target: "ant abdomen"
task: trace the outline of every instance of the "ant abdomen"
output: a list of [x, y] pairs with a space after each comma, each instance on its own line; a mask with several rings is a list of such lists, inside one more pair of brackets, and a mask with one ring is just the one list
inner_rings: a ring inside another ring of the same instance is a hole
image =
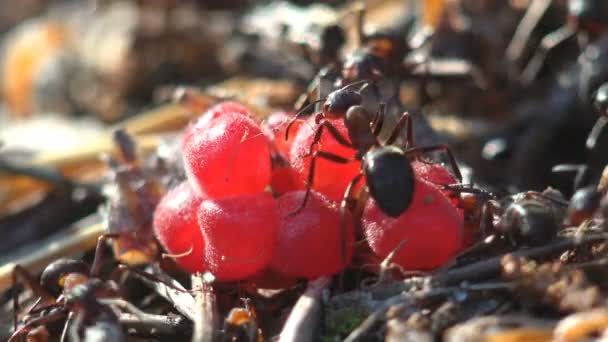
[[383, 212], [392, 217], [399, 217], [410, 205], [413, 199], [415, 179], [414, 171], [409, 161], [402, 150], [395, 146], [385, 146], [371, 149], [365, 154], [363, 166], [367, 184], [370, 194], [375, 200], [377, 205]]
[[509, 205], [497, 227], [498, 230], [511, 237], [516, 243], [531, 246], [537, 246], [542, 245], [555, 238], [560, 227], [560, 223], [555, 214], [554, 210], [544, 203], [534, 200], [522, 200]]
[[89, 271], [89, 266], [84, 262], [72, 259], [62, 258], [53, 262], [46, 267], [42, 273], [40, 283], [42, 287], [51, 293], [55, 297], [59, 296], [63, 291], [64, 284], [68, 276], [72, 274], [79, 274], [88, 277]]

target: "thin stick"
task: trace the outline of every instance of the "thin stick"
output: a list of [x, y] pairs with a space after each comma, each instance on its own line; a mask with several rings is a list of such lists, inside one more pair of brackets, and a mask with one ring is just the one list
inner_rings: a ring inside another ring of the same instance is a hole
[[[147, 268], [148, 270], [152, 269], [152, 275], [162, 281], [155, 281], [148, 277], [145, 277], [137, 273], [131, 273], [136, 277], [149, 286], [159, 295], [171, 303], [175, 308], [175, 309], [191, 321], [195, 321], [196, 318], [195, 301], [191, 294], [179, 283], [163, 272], [155, 265]], [[166, 285], [165, 283], [172, 284], [170, 285], [181, 290], [178, 290]]]
[[42, 271], [50, 262], [62, 257], [71, 256], [94, 248], [97, 242], [98, 237], [104, 233], [105, 229], [103, 224], [99, 223], [74, 231], [65, 231], [54, 235], [48, 238], [26, 247], [26, 251], [20, 251], [21, 256], [7, 258], [10, 259], [0, 267], [0, 292], [11, 286], [12, 280], [12, 271], [16, 265], [20, 265], [32, 273], [37, 273]]
[[195, 309], [194, 332], [192, 338], [192, 342], [212, 342], [216, 340], [217, 333], [219, 330], [219, 320], [216, 303], [216, 297], [212, 287], [204, 278], [204, 274], [197, 274], [192, 276], [192, 285], [193, 289], [199, 289], [199, 291], [195, 298]]
[[330, 284], [331, 279], [327, 277], [321, 277], [309, 283], [307, 289], [296, 303], [289, 316], [282, 330], [279, 338], [279, 342], [305, 342], [317, 340], [317, 336], [314, 332], [318, 332], [318, 328], [320, 324], [322, 308], [322, 301], [324, 292]]
[[[457, 284], [463, 281], [481, 280], [490, 278], [499, 274], [501, 266], [501, 260], [504, 254], [496, 257], [488, 259], [437, 274], [430, 279], [435, 282], [447, 285]], [[516, 251], [512, 253], [515, 256], [534, 258], [553, 255], [572, 248], [603, 241], [608, 240], [608, 235], [604, 234], [595, 234], [582, 237], [578, 239], [573, 238], [565, 240], [561, 240], [554, 243], [539, 247]]]

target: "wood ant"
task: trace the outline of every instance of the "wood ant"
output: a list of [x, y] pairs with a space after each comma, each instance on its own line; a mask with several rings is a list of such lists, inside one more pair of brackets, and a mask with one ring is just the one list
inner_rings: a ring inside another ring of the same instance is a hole
[[[483, 233], [487, 234], [493, 231], [509, 240], [513, 246], [525, 245], [530, 246], [542, 245], [556, 237], [561, 225], [564, 215], [564, 210], [568, 203], [560, 192], [550, 188], [542, 192], [528, 191], [509, 196], [500, 200], [489, 199], [483, 206], [480, 226]], [[486, 241], [495, 239], [497, 235], [493, 234], [487, 237]]]
[[20, 266], [16, 266], [13, 272], [13, 283], [16, 284], [18, 276], [22, 277], [39, 298], [26, 312], [25, 323], [21, 327], [17, 327], [17, 313], [19, 309], [18, 294], [13, 296], [14, 315], [14, 332], [9, 341], [16, 341], [37, 327], [61, 320], [67, 319], [62, 335], [63, 341], [68, 335], [72, 341], [79, 341], [80, 331], [83, 326], [95, 322], [94, 326], [109, 336], [115, 336], [124, 341], [122, 330], [118, 324], [118, 315], [109, 307], [99, 302], [100, 298], [107, 298], [118, 297], [118, 287], [112, 282], [104, 282], [97, 278], [97, 274], [84, 263], [80, 261], [69, 259], [59, 259], [48, 265], [42, 273], [39, 285], [28, 272]]
[[[413, 195], [414, 175], [409, 159], [418, 158], [421, 154], [436, 151], [445, 151], [456, 178], [461, 181], [462, 177], [454, 157], [447, 145], [438, 145], [419, 147], [414, 147], [413, 123], [408, 112], [403, 113], [387, 140], [383, 143], [378, 140], [378, 136], [382, 128], [384, 120], [384, 108], [383, 104], [374, 116], [361, 104], [362, 100], [360, 93], [352, 90], [353, 86], [362, 84], [367, 85], [369, 81], [360, 81], [343, 87], [329, 94], [315, 120], [319, 125], [316, 131], [307, 156], [312, 156], [308, 177], [306, 193], [302, 204], [294, 213], [301, 211], [307, 202], [314, 179], [315, 166], [317, 158], [322, 158], [338, 163], [348, 163], [362, 160], [361, 173], [355, 177], [347, 189], [344, 198], [349, 198], [351, 191], [365, 174], [369, 191], [380, 207], [388, 216], [397, 217], [408, 208]], [[319, 143], [325, 128], [338, 143], [346, 147], [357, 150], [353, 159], [347, 159], [329, 152], [323, 151], [313, 152], [315, 145]], [[344, 137], [332, 123], [325, 119], [342, 119], [348, 131], [349, 138]], [[404, 150], [394, 145], [404, 127], [407, 137]], [[300, 111], [289, 123], [286, 129], [285, 137], [287, 140], [290, 126], [302, 115]]]
[[596, 39], [600, 34], [608, 29], [608, 23], [605, 18], [608, 13], [608, 3], [603, 0], [568, 0], [568, 16], [567, 21], [564, 26], [553, 32], [545, 36], [542, 40], [539, 48], [522, 73], [522, 80], [524, 84], [529, 84], [535, 80], [545, 65], [548, 58], [555, 49], [560, 48], [573, 39], [578, 39], [579, 45], [583, 46]]
[[[378, 83], [385, 80], [390, 80], [392, 86], [390, 101], [398, 101], [398, 87], [401, 79], [411, 77], [449, 77], [453, 78], [472, 77], [482, 88], [485, 81], [476, 68], [471, 63], [462, 60], [436, 59], [425, 56], [421, 58], [409, 58], [410, 53], [423, 46], [429, 39], [431, 35], [425, 31], [419, 32], [409, 41], [405, 38], [408, 32], [413, 26], [413, 18], [406, 23], [403, 28], [389, 28], [368, 34], [364, 33], [365, 8], [357, 9], [357, 22], [356, 26], [359, 46], [342, 61], [337, 59], [332, 63], [321, 68], [309, 86], [307, 92], [300, 97], [296, 103], [296, 108], [301, 108], [316, 94], [316, 98], [320, 99], [337, 87], [342, 87], [365, 80], [370, 81], [371, 89], [378, 100], [382, 98]], [[338, 56], [337, 52], [330, 53], [326, 51], [325, 55]], [[342, 48], [340, 44], [332, 44], [336, 49]]]
[[[18, 265], [13, 270], [13, 285], [17, 284], [18, 277], [22, 278], [38, 298], [24, 314], [22, 326], [18, 326], [19, 299], [16, 292], [13, 297], [14, 332], [9, 341], [16, 341], [25, 336], [29, 337], [31, 332], [36, 334], [36, 328], [66, 319], [62, 335], [62, 342], [67, 337], [73, 341], [80, 341], [83, 334], [86, 340], [91, 335], [107, 337], [104, 341], [124, 341], [123, 327], [134, 327], [136, 334], [161, 335], [165, 332], [174, 333], [181, 325], [188, 324], [182, 317], [175, 319], [169, 317], [145, 313], [121, 298], [118, 284], [112, 280], [105, 281], [99, 278], [101, 271], [101, 259], [96, 256], [91, 267], [81, 261], [65, 258], [59, 259], [49, 264], [42, 272], [39, 283], [22, 267]], [[162, 280], [154, 275], [120, 264], [112, 275], [113, 280], [125, 272], [133, 272], [139, 277], [161, 283], [175, 291], [188, 292]], [[116, 308], [129, 312], [136, 317], [121, 314]]]

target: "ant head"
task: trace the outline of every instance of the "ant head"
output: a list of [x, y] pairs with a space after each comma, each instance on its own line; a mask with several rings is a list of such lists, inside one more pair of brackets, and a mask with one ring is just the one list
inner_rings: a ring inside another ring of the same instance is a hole
[[350, 107], [362, 104], [362, 99], [361, 95], [357, 92], [346, 88], [341, 88], [329, 94], [323, 106], [323, 115], [329, 119], [336, 119], [343, 118]]
[[51, 293], [55, 297], [59, 296], [63, 291], [64, 286], [69, 275], [79, 274], [78, 275], [88, 276], [89, 272], [89, 266], [84, 263], [84, 262], [76, 260], [62, 258], [64, 259], [58, 259], [47, 266], [42, 273], [40, 282], [42, 287]]
[[567, 212], [567, 223], [573, 225], [578, 226], [584, 221], [592, 217], [600, 206], [600, 202], [602, 198], [602, 194], [598, 191], [594, 185], [577, 190], [572, 197], [569, 204]]
[[594, 96], [594, 104], [598, 111], [601, 116], [607, 116], [608, 114], [608, 83], [605, 83], [599, 87]]

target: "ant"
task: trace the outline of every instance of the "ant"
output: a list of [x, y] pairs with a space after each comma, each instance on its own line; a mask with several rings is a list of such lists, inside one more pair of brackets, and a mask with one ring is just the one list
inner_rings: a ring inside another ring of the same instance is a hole
[[[371, 81], [371, 88], [376, 98], [381, 99], [380, 89], [378, 83], [385, 80], [391, 80], [391, 92], [390, 101], [398, 102], [398, 89], [401, 78], [409, 77], [421, 77], [425, 79], [429, 77], [472, 77], [474, 81], [482, 87], [485, 83], [477, 68], [467, 61], [432, 58], [428, 56], [411, 56], [416, 58], [410, 58], [411, 52], [422, 47], [429, 41], [431, 34], [426, 31], [417, 32], [409, 42], [405, 37], [412, 28], [414, 21], [413, 17], [401, 28], [389, 28], [369, 34], [364, 32], [365, 8], [358, 8], [357, 13], [356, 33], [358, 37], [359, 47], [345, 57], [344, 61], [336, 60], [321, 68], [309, 86], [307, 91], [296, 101], [295, 108], [303, 108], [316, 91], [317, 99], [321, 99], [330, 91], [336, 87], [342, 87], [365, 80]], [[326, 55], [339, 56], [337, 52], [330, 53], [326, 51]], [[327, 45], [340, 49], [340, 44]]]
[[[362, 99], [360, 92], [352, 91], [351, 87], [364, 83], [365, 87], [369, 81], [360, 81], [343, 87], [329, 94], [315, 120], [319, 125], [316, 131], [307, 156], [312, 156], [308, 178], [306, 192], [302, 205], [293, 213], [295, 214], [302, 210], [307, 202], [314, 179], [315, 166], [317, 158], [322, 158], [338, 163], [348, 163], [356, 161], [364, 161], [361, 165], [361, 173], [355, 177], [347, 189], [344, 198], [348, 198], [352, 189], [365, 174], [370, 192], [382, 210], [390, 216], [397, 217], [408, 208], [413, 195], [414, 173], [408, 159], [412, 157], [417, 158], [423, 153], [435, 151], [442, 151], [446, 152], [454, 173], [461, 182], [462, 177], [454, 157], [447, 145], [437, 145], [421, 147], [414, 147], [413, 125], [409, 113], [404, 112], [386, 141], [382, 144], [378, 139], [384, 120], [384, 104], [373, 116], [366, 108], [361, 105]], [[320, 140], [325, 128], [339, 144], [356, 150], [354, 158], [349, 159], [324, 151], [313, 152], [314, 147]], [[332, 123], [325, 119], [342, 119], [348, 131], [349, 138], [344, 137]], [[394, 144], [403, 128], [406, 128], [406, 137], [405, 149], [401, 149]], [[286, 140], [288, 139], [289, 129], [302, 114], [300, 111], [288, 124], [285, 133]], [[393, 183], [385, 180], [391, 179]]]
[[485, 242], [492, 242], [498, 235], [508, 239], [513, 246], [523, 245], [530, 246], [538, 246], [554, 239], [560, 229], [566, 207], [568, 203], [560, 192], [554, 189], [549, 188], [542, 192], [528, 191], [519, 193], [505, 197], [499, 200], [493, 199], [487, 199], [482, 207], [480, 229], [486, 236], [490, 232], [497, 232], [486, 237]]
[[589, 135], [586, 142], [586, 147], [589, 149], [593, 149], [595, 146], [599, 137], [605, 126], [608, 122], [608, 83], [604, 83], [599, 87], [594, 96], [594, 104], [600, 116], [596, 122]]
[[117, 336], [124, 340], [122, 330], [119, 325], [118, 315], [109, 307], [98, 301], [102, 298], [118, 297], [118, 287], [112, 282], [104, 282], [97, 278], [96, 270], [90, 268], [83, 262], [70, 259], [58, 259], [46, 267], [42, 273], [40, 283], [36, 283], [31, 275], [20, 266], [16, 266], [13, 272], [13, 283], [16, 284], [18, 275], [22, 277], [39, 298], [26, 312], [26, 322], [19, 328], [17, 324], [17, 313], [19, 309], [18, 294], [14, 294], [13, 299], [14, 313], [14, 332], [9, 341], [14, 341], [23, 336], [27, 336], [34, 328], [64, 319], [67, 319], [62, 335], [62, 342], [68, 335], [72, 341], [78, 341], [82, 326], [97, 322], [92, 326], [85, 328], [85, 335], [89, 328], [96, 327], [109, 336]]
[[599, 37], [601, 33], [608, 30], [608, 23], [605, 18], [608, 13], [608, 3], [603, 0], [569, 0], [567, 8], [567, 22], [559, 29], [545, 36], [541, 41], [540, 46], [533, 57], [525, 68], [521, 76], [523, 83], [527, 85], [533, 82], [544, 67], [550, 54], [556, 49], [562, 47], [568, 42], [574, 39], [578, 40], [579, 46], [584, 46]]
[[[19, 338], [36, 332], [37, 327], [66, 319], [61, 339], [63, 342], [68, 335], [71, 341], [79, 341], [83, 326], [85, 336], [93, 335], [108, 336], [105, 340], [125, 341], [121, 325], [127, 327], [132, 323], [138, 333], [146, 334], [146, 328], [153, 334], [159, 334], [188, 323], [182, 319], [173, 320], [166, 317], [142, 312], [127, 301], [121, 299], [118, 284], [112, 280], [104, 281], [100, 279], [101, 267], [100, 259], [96, 255], [92, 266], [90, 267], [82, 261], [65, 258], [59, 259], [49, 264], [42, 273], [38, 284], [24, 267], [17, 265], [13, 271], [13, 286], [17, 283], [18, 277], [21, 277], [38, 298], [25, 313], [24, 324], [18, 327], [19, 298], [17, 292], [13, 296], [14, 333], [9, 341], [15, 341]], [[162, 283], [166, 286], [180, 292], [190, 292], [179, 288], [151, 274], [123, 265], [119, 265], [110, 279], [117, 279], [125, 272], [132, 272], [141, 278]], [[137, 322], [128, 316], [124, 317], [114, 307], [133, 313], [137, 318]]]

